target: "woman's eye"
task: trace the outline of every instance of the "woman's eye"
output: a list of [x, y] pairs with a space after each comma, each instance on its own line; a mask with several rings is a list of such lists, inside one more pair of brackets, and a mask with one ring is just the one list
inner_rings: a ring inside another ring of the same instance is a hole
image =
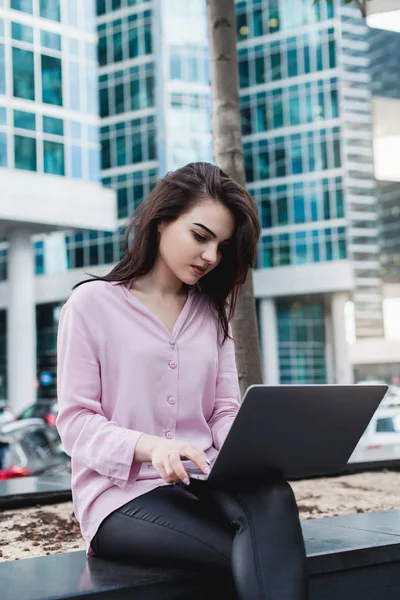
[[205, 241], [206, 239], [205, 237], [201, 235], [196, 232], [193, 231], [194, 238], [198, 241], [201, 242]]

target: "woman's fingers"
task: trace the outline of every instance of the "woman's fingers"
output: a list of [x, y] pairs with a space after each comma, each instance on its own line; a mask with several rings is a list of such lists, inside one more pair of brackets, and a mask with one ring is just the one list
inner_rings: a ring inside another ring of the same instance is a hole
[[178, 481], [182, 481], [184, 484], [189, 485], [189, 479], [188, 475], [183, 466], [179, 452], [174, 452], [169, 455], [169, 460], [172, 467], [178, 479]]
[[200, 450], [193, 446], [186, 446], [184, 449], [182, 454], [196, 464], [199, 468], [201, 470], [207, 475], [210, 471], [209, 462], [204, 452]]

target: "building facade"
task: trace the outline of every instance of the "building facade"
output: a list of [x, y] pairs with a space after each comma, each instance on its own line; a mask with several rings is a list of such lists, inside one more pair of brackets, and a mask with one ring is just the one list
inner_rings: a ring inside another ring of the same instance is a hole
[[100, 186], [100, 155], [97, 77], [97, 45], [95, 4], [91, 1], [63, 0], [0, 0], [0, 189], [0, 395], [0, 399], [7, 399], [16, 410], [34, 401], [41, 384], [45, 395], [46, 386], [54, 384], [55, 369], [54, 360], [42, 365], [48, 342], [48, 320], [42, 313], [48, 312], [46, 293], [40, 304], [41, 275], [52, 275], [66, 270], [68, 266], [65, 248], [65, 230], [96, 229], [116, 226], [114, 193]]
[[[383, 331], [377, 216], [377, 190], [373, 172], [371, 84], [369, 71], [367, 29], [357, 8], [338, 0], [313, 4], [311, 0], [237, 0], [236, 7], [243, 143], [248, 187], [258, 203], [263, 228], [254, 280], [266, 383], [351, 383], [353, 374], [345, 330], [345, 315], [348, 299], [353, 300], [356, 339], [382, 337]], [[126, 219], [166, 172], [194, 160], [212, 160], [206, 0], [97, 0], [98, 72], [102, 184], [117, 194], [118, 227], [112, 232], [95, 226], [37, 239], [35, 251], [37, 281], [38, 374], [50, 371], [53, 383], [39, 387], [39, 395], [51, 397], [55, 392], [55, 345], [59, 308], [69, 295], [71, 286], [88, 272], [106, 273], [119, 258]], [[82, 115], [81, 138], [72, 136], [71, 105], [64, 114], [65, 176], [90, 177], [89, 149], [95, 149], [95, 131], [89, 134], [88, 124], [95, 124], [95, 99], [90, 107], [82, 88], [81, 111], [73, 116]], [[92, 71], [93, 55], [86, 43], [95, 39], [82, 28], [87, 19], [82, 11], [69, 35], [78, 39], [78, 55], [75, 41], [62, 42], [61, 58], [71, 71], [63, 85], [66, 91], [73, 80], [77, 63], [80, 69], [80, 85], [85, 88], [84, 64]], [[0, 249], [0, 276], [6, 278], [6, 243]], [[79, 3], [67, 1], [60, 8], [74, 12]], [[40, 153], [48, 132], [43, 131], [38, 147]], [[18, 11], [29, 21], [29, 13]], [[83, 164], [81, 173], [72, 170]], [[50, 57], [59, 58], [55, 48]], [[45, 165], [44, 156], [37, 164]]]

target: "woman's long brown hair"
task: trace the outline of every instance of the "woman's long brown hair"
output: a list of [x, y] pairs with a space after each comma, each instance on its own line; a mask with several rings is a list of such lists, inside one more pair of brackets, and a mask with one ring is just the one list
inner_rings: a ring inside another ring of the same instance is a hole
[[169, 173], [159, 182], [147, 198], [139, 206], [129, 219], [125, 235], [122, 260], [106, 275], [102, 277], [94, 276], [77, 284], [74, 288], [90, 281], [99, 280], [124, 283], [145, 275], [152, 269], [158, 255], [158, 224], [162, 222], [172, 222], [191, 209], [200, 201], [211, 198], [228, 208], [234, 216], [235, 228], [232, 241], [223, 252], [222, 258], [218, 266], [200, 280], [197, 289], [208, 297], [217, 314], [219, 327], [224, 341], [228, 336], [229, 322], [233, 316], [241, 286], [245, 283], [248, 271], [254, 266], [257, 244], [261, 231], [256, 202], [248, 192], [216, 166], [205, 162], [195, 162]]

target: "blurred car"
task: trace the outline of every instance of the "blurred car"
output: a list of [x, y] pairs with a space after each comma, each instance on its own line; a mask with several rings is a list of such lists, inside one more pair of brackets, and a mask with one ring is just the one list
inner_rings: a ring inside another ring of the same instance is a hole
[[33, 404], [28, 406], [16, 417], [20, 420], [24, 419], [37, 418], [42, 419], [45, 423], [51, 427], [55, 427], [55, 423], [58, 412], [58, 406], [56, 401], [52, 400], [38, 400]]
[[0, 429], [0, 480], [33, 475], [70, 472], [70, 459], [60, 448], [54, 437], [50, 427], [40, 419], [28, 419], [21, 421], [16, 421], [3, 425]]
[[0, 403], [0, 427], [3, 425], [16, 419], [16, 417], [14, 413], [10, 408], [9, 406], [4, 403]]
[[400, 408], [395, 406], [389, 407], [383, 406], [376, 411], [349, 460], [348, 463], [373, 462], [400, 459]]

